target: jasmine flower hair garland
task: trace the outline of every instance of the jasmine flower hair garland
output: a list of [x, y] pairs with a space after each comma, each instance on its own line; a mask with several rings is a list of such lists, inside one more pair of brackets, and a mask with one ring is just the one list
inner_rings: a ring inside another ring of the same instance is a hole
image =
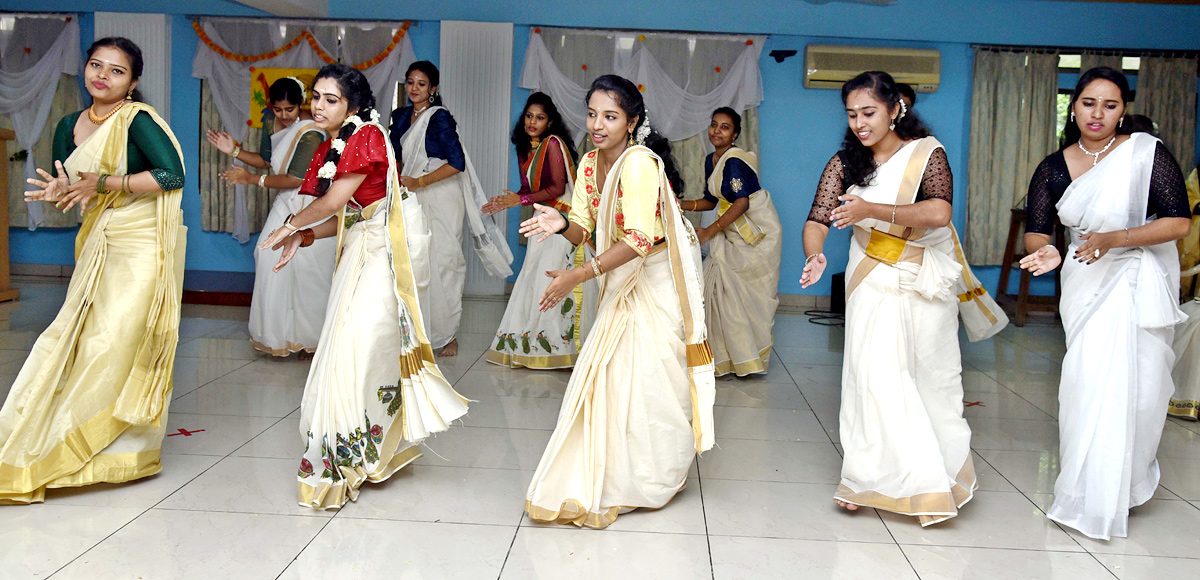
[[318, 180], [317, 189], [317, 194], [323, 194], [328, 191], [336, 174], [337, 166], [340, 161], [343, 152], [350, 137], [364, 126], [369, 124], [378, 125], [380, 117], [378, 111], [373, 108], [367, 108], [359, 111], [354, 115], [348, 116], [337, 136], [333, 140], [325, 158], [325, 162], [317, 173]]

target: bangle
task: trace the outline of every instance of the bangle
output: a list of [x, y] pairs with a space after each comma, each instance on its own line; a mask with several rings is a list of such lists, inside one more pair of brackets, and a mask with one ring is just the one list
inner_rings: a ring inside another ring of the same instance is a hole
[[569, 220], [566, 220], [564, 226], [553, 233], [560, 235], [564, 234], [569, 228], [570, 224]]
[[306, 247], [310, 246], [314, 243], [315, 239], [315, 235], [314, 231], [310, 228], [306, 228], [297, 232], [301, 235], [301, 240], [300, 247]]
[[257, 182], [258, 187], [265, 187], [265, 179], [267, 178], [267, 174], [262, 174], [259, 178]]
[[524, 206], [528, 206], [534, 203], [532, 192], [527, 194], [518, 194], [519, 200], [520, 205]]
[[600, 269], [598, 265], [597, 260], [593, 259], [590, 263], [591, 263], [591, 267], [594, 274], [594, 278], [598, 278], [602, 275], [602, 271]]
[[107, 189], [106, 181], [110, 175], [108, 174], [101, 174], [98, 178], [96, 189], [97, 193], [102, 194], [106, 194], [110, 192]]
[[423, 188], [427, 185], [424, 181], [425, 175], [421, 175], [423, 176], [419, 176], [416, 180], [417, 186], [419, 188]]
[[891, 222], [889, 223], [895, 223], [896, 219], [897, 205], [896, 206], [894, 203], [891, 218]]
[[291, 222], [295, 214], [290, 214], [284, 222], [283, 227], [287, 228], [293, 233], [299, 231], [299, 228], [293, 225]]
[[819, 253], [813, 253], [815, 254], [808, 255], [805, 260], [804, 264], [806, 264], [814, 258], [819, 256], [821, 254]]
[[1127, 247], [1129, 246], [1130, 238], [1130, 230], [1129, 228], [1125, 228], [1126, 236], [1124, 245]]
[[235, 142], [235, 146], [232, 153], [232, 157], [236, 160], [242, 151], [242, 150], [241, 146]]
[[122, 179], [122, 184], [121, 188], [122, 192], [133, 193], [129, 185], [130, 175], [125, 175]]
[[599, 261], [599, 256], [598, 256], [593, 259], [593, 261], [597, 268], [599, 268], [601, 275], [605, 274], [607, 270], [603, 266]]

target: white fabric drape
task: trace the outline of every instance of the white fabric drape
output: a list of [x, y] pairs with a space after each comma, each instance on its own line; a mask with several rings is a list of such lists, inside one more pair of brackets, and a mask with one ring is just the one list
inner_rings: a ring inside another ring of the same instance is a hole
[[[7, 34], [3, 42], [5, 67], [0, 68], [0, 114], [10, 115], [19, 146], [27, 150], [32, 150], [46, 125], [57, 88], [62, 74], [77, 75], [80, 69], [79, 49], [80, 43], [78, 19], [64, 17], [64, 25], [57, 38], [32, 65], [22, 70], [14, 70], [7, 65], [13, 47], [8, 46], [15, 37]], [[29, 218], [28, 226], [32, 231], [43, 222], [42, 206], [38, 203], [31, 203], [27, 205]], [[36, 177], [34, 155], [28, 155], [24, 165], [24, 174], [26, 178]], [[30, 54], [34, 51], [31, 45]]]
[[[739, 112], [759, 105], [763, 99], [762, 80], [758, 62], [765, 36], [751, 37], [752, 43], [747, 45], [742, 41], [740, 52], [732, 64], [717, 74], [715, 65], [712, 71], [721, 81], [705, 92], [696, 92], [694, 87], [705, 83], [699, 79], [693, 80], [692, 66], [708, 68], [704, 58], [696, 58], [696, 48], [707, 42], [732, 44], [731, 39], [675, 38], [650, 34], [640, 36], [645, 42], [638, 41], [636, 33], [623, 32], [599, 33], [592, 31], [578, 31], [584, 38], [564, 61], [579, 61], [578, 70], [569, 76], [561, 70], [544, 41], [541, 33], [532, 32], [518, 86], [547, 93], [558, 103], [565, 120], [575, 134], [585, 134], [586, 108], [572, 104], [583, 103], [589, 83], [597, 76], [610, 72], [620, 75], [644, 87], [644, 96], [652, 126], [670, 140], [679, 141], [701, 133], [709, 126], [711, 111], [722, 106], [730, 106]], [[561, 32], [554, 31], [560, 41], [556, 52], [563, 53], [567, 37]], [[662, 49], [663, 55], [655, 54], [655, 48]], [[611, 58], [601, 51], [606, 46]], [[662, 56], [669, 57], [660, 63]]]
[[[304, 30], [308, 30], [324, 52], [350, 64], [361, 62], [382, 51], [399, 28], [399, 23], [342, 26], [327, 24], [283, 24], [268, 21], [219, 19], [201, 21], [203, 30], [216, 45], [235, 54], [260, 54], [276, 50]], [[193, 63], [193, 76], [207, 81], [223, 126], [239, 141], [244, 139], [248, 120], [259, 112], [250, 110], [250, 68], [319, 68], [326, 64], [306, 41], [276, 57], [254, 62], [242, 62], [228, 59], [200, 42]], [[381, 116], [386, 116], [390, 111], [395, 89], [395, 79], [401, 78], [408, 65], [417, 59], [407, 33], [397, 47], [381, 63], [363, 70], [375, 93]], [[249, 240], [250, 225], [246, 210], [246, 186], [238, 184], [236, 188], [233, 234], [238, 241], [244, 243]], [[385, 32], [387, 41], [380, 41]]]

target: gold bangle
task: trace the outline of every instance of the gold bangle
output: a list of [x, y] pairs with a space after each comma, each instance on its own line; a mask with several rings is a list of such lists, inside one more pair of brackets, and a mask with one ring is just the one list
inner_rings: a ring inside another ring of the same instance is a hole
[[425, 175], [424, 175], [417, 177], [417, 184], [418, 188], [423, 188], [427, 185], [424, 181]]
[[1124, 242], [1125, 247], [1129, 247], [1130, 237], [1130, 230], [1129, 228], [1125, 228], [1126, 233], [1125, 244]]
[[232, 157], [236, 160], [242, 151], [240, 144], [235, 144], [235, 147], [232, 153]]
[[891, 223], [895, 224], [897, 208], [898, 206], [895, 204], [894, 203], [891, 218]]
[[592, 270], [594, 274], [594, 278], [599, 278], [602, 274], [597, 263], [597, 260], [593, 259], [591, 263]]

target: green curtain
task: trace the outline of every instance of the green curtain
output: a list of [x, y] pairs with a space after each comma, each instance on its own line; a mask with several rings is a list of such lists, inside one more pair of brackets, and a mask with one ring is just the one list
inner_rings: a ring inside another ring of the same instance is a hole
[[996, 265], [1002, 262], [1013, 206], [1022, 205], [1033, 172], [1045, 156], [1056, 150], [1057, 53], [1014, 51], [1000, 52], [977, 47], [975, 54], [968, 176], [968, 213], [965, 252], [971, 264]]
[[1141, 56], [1135, 101], [1132, 108], [1134, 112], [1148, 116], [1157, 124], [1161, 139], [1182, 167], [1185, 176], [1195, 164], [1194, 154], [1197, 104], [1197, 57], [1171, 57]]

